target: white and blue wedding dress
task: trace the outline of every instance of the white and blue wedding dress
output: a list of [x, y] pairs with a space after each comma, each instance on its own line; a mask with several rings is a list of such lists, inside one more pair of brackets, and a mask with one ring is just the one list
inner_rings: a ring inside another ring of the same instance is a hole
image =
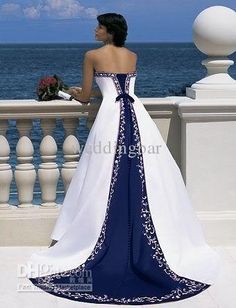
[[156, 125], [139, 99], [134, 93], [134, 89], [137, 72], [121, 73], [99, 72], [95, 71], [94, 76], [103, 96], [102, 102], [79, 161], [78, 165], [68, 189], [51, 237], [58, 241], [54, 246], [32, 254], [28, 262], [30, 269], [28, 277], [33, 284], [48, 293], [75, 301], [105, 304], [135, 305], [154, 304], [181, 300], [199, 294], [213, 284], [218, 276], [221, 259], [217, 252], [206, 243], [202, 229], [190, 201], [180, 170], [163, 139]]

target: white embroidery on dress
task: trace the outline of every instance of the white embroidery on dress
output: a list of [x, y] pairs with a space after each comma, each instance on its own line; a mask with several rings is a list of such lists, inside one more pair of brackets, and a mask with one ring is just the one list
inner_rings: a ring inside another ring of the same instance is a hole
[[[117, 82], [120, 86], [119, 81], [116, 77], [118, 76], [116, 75], [124, 75], [124, 73], [114, 73], [102, 71], [98, 72], [99, 71], [95, 71], [94, 74], [94, 76], [99, 77], [113, 77], [111, 78], [116, 79], [116, 84]], [[137, 76], [137, 71], [132, 71], [134, 72], [129, 72], [125, 74], [127, 77], [128, 78], [135, 76]]]
[[[150, 297], [146, 296], [127, 298], [116, 298], [110, 297], [106, 294], [102, 295], [91, 294], [83, 292], [71, 292], [68, 286], [68, 290], [57, 288], [57, 282], [54, 280], [70, 276], [86, 269], [86, 264], [96, 256], [103, 245], [106, 235], [106, 226], [108, 217], [109, 209], [118, 175], [119, 165], [123, 151], [118, 150], [119, 146], [125, 145], [125, 108], [124, 99], [120, 97], [120, 118], [117, 148], [115, 155], [106, 212], [100, 235], [94, 249], [86, 261], [77, 268], [54, 274], [36, 278], [29, 278], [35, 285], [43, 289], [47, 292], [66, 297], [75, 300], [83, 299], [85, 301], [89, 301], [109, 303], [135, 304], [152, 303], [156, 303], [165, 301], [169, 299], [176, 300], [180, 299], [184, 295], [198, 293], [210, 286], [210, 285], [179, 276], [170, 269], [167, 263], [157, 238], [155, 228], [153, 224], [147, 198], [146, 186], [143, 159], [142, 153], [137, 150], [139, 163], [137, 165], [141, 181], [142, 181], [142, 199], [141, 218], [143, 222], [142, 224], [144, 229], [143, 234], [147, 239], [149, 245], [153, 251], [152, 258], [156, 260], [159, 267], [163, 267], [164, 272], [174, 280], [184, 284], [184, 286], [173, 290], [168, 294], [159, 297], [153, 296]], [[141, 140], [139, 130], [134, 108], [133, 103], [127, 100], [131, 113], [134, 130], [134, 138], [136, 145], [141, 145]], [[123, 93], [116, 73], [99, 72], [95, 72], [95, 76], [100, 77], [112, 77], [118, 95]], [[127, 74], [125, 82], [125, 93], [129, 93], [130, 78], [136, 76], [136, 72], [131, 72]]]

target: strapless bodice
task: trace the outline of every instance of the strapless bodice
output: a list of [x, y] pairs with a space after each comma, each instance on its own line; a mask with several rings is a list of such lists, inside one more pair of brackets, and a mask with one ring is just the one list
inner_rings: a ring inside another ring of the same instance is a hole
[[94, 74], [95, 79], [102, 93], [103, 97], [103, 98], [107, 97], [111, 98], [112, 97], [116, 98], [118, 101], [118, 97], [121, 98], [126, 98], [132, 101], [132, 95], [134, 95], [134, 91], [135, 81], [137, 75], [137, 71], [135, 71], [124, 73], [107, 72], [103, 71], [95, 71]]
[[94, 74], [97, 77], [108, 77], [117, 75], [121, 75], [136, 76], [137, 74], [137, 70], [124, 73], [113, 72], [101, 71], [96, 71], [95, 69]]

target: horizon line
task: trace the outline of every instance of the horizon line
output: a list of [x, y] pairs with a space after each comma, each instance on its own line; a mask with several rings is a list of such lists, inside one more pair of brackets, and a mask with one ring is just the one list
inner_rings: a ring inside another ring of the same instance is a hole
[[[101, 43], [90, 41], [86, 41], [78, 42], [74, 41], [68, 42], [58, 41], [58, 42], [40, 41], [36, 42], [32, 41], [33, 42], [28, 41], [18, 42], [11, 41], [9, 42], [0, 42], [0, 45], [7, 44], [87, 44], [93, 44], [98, 45]], [[143, 43], [191, 43], [195, 44], [191, 41], [130, 41], [125, 44]]]

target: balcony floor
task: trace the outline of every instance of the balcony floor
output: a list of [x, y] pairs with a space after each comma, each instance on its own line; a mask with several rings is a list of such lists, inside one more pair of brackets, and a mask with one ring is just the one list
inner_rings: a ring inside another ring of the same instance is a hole
[[[42, 308], [43, 306], [49, 308], [78, 308], [89, 307], [87, 308], [101, 307], [101, 304], [81, 303], [60, 298], [46, 293], [36, 288], [38, 291], [18, 291], [17, 286], [22, 285], [27, 286], [31, 286], [31, 283], [25, 278], [17, 278], [17, 268], [18, 264], [24, 264], [31, 253], [44, 247], [40, 247], [0, 247], [0, 273], [0, 307], [5, 307], [18, 308], [22, 307], [27, 308]], [[225, 262], [222, 273], [220, 274], [216, 283], [208, 289], [194, 297], [177, 302], [160, 304], [146, 305], [141, 305], [138, 307], [177, 308], [198, 308], [202, 307], [213, 308], [231, 308], [235, 307], [236, 297], [235, 287], [236, 285], [236, 246], [231, 246], [225, 247], [217, 246], [216, 249], [223, 257]], [[106, 308], [118, 307], [118, 305], [108, 305], [102, 305], [102, 308], [108, 307]], [[135, 307], [132, 305], [119, 305], [119, 307]]]

